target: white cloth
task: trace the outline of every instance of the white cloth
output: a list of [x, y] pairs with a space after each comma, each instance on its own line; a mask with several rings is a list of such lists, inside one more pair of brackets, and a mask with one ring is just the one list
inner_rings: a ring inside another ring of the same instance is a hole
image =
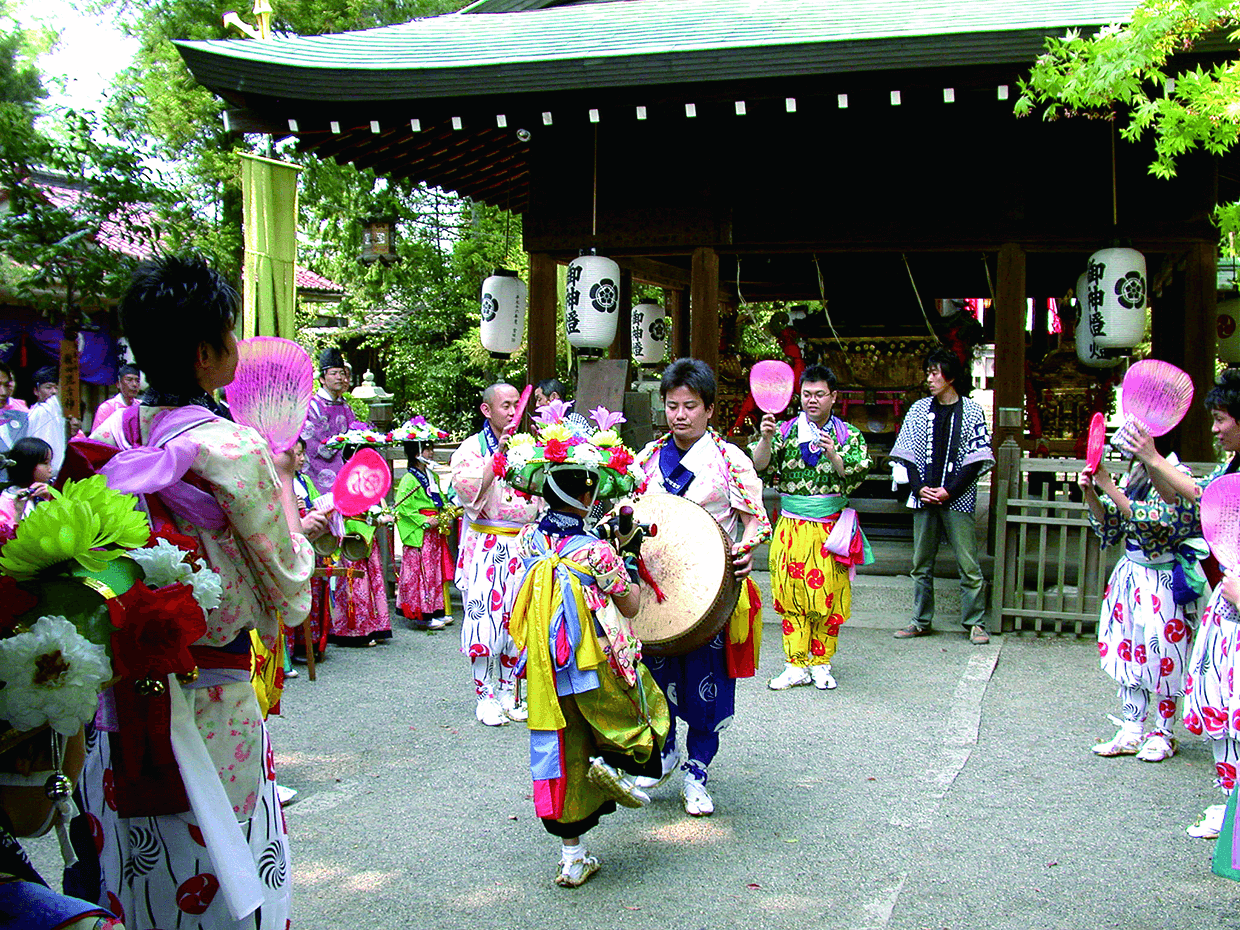
[[63, 462], [66, 448], [65, 421], [59, 397], [54, 395], [48, 399], [33, 406], [29, 413], [26, 435], [39, 438], [48, 443], [52, 449], [52, 472], [54, 477], [58, 474]]

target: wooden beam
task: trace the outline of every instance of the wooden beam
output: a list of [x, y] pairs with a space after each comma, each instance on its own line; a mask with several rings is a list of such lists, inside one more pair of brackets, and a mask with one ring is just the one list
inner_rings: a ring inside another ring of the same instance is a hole
[[1180, 425], [1167, 436], [1167, 443], [1186, 461], [1210, 461], [1214, 459], [1210, 416], [1200, 401], [1214, 384], [1216, 324], [1216, 245], [1200, 244], [1189, 248], [1177, 263], [1171, 279], [1163, 286], [1161, 295], [1153, 300], [1151, 326], [1154, 357], [1176, 364], [1191, 376], [1194, 387], [1194, 401]]
[[527, 317], [527, 377], [530, 384], [556, 376], [558, 323], [557, 264], [552, 257], [543, 253], [533, 253], [529, 255], [530, 265], [529, 302]]
[[629, 269], [636, 281], [665, 288], [683, 288], [690, 284], [690, 271], [680, 266], [650, 258], [638, 257], [614, 257], [621, 267]]
[[694, 250], [691, 261], [690, 322], [689, 347], [691, 356], [706, 362], [715, 370], [718, 366], [720, 329], [719, 314], [719, 256], [713, 249], [703, 247]]
[[663, 292], [666, 317], [670, 320], [672, 329], [668, 343], [669, 360], [685, 357], [689, 354], [689, 340], [688, 335], [690, 328], [688, 291], [682, 288], [664, 288]]
[[993, 401], [994, 405], [994, 428], [993, 443], [996, 450], [1009, 435], [1018, 442], [1022, 442], [1024, 417], [1026, 284], [1026, 252], [1018, 245], [1009, 243], [1000, 247], [995, 302], [995, 372]]
[[631, 272], [622, 268], [620, 276], [620, 300], [617, 312], [617, 326], [616, 335], [610, 348], [609, 355], [610, 359], [631, 359], [632, 355], [631, 347], [632, 341], [630, 330], [632, 316], [631, 311], [633, 300], [633, 276]]

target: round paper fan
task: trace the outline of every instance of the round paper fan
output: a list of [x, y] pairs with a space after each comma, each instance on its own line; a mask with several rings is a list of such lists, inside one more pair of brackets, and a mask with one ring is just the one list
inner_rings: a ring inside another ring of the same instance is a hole
[[1096, 472], [1101, 462], [1106, 440], [1106, 434], [1105, 419], [1102, 413], [1096, 411], [1091, 420], [1088, 433], [1085, 459], [1086, 463], [1084, 473], [1091, 474]]
[[382, 456], [372, 448], [363, 448], [355, 454], [338, 474], [333, 484], [332, 492], [336, 509], [345, 516], [357, 516], [381, 500], [391, 487], [392, 476], [389, 466]]
[[795, 383], [795, 374], [791, 366], [785, 362], [777, 360], [766, 360], [755, 363], [750, 372], [750, 387], [757, 406], [766, 413], [777, 414], [781, 413], [789, 406]]
[[1202, 494], [1200, 505], [1201, 521], [1203, 534], [1212, 552], [1223, 567], [1234, 570], [1240, 568], [1240, 474], [1229, 474], [1221, 477], [1210, 483]]
[[1169, 432], [1179, 424], [1191, 405], [1194, 391], [1191, 379], [1184, 371], [1169, 363], [1154, 359], [1146, 359], [1134, 363], [1126, 373], [1123, 383], [1122, 404], [1124, 413], [1138, 420], [1146, 426], [1152, 436], [1161, 436]]
[[255, 337], [237, 342], [239, 359], [234, 380], [226, 388], [226, 398], [235, 421], [253, 427], [268, 441], [273, 453], [279, 454], [290, 449], [300, 435], [308, 415], [309, 403], [314, 391], [314, 367], [309, 355], [300, 345], [289, 340], [275, 337]]

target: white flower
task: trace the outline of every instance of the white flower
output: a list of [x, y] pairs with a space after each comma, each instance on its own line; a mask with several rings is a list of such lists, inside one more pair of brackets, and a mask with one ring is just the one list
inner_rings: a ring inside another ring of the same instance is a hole
[[610, 457], [605, 456], [599, 448], [589, 444], [584, 443], [573, 447], [571, 457], [572, 461], [583, 465], [594, 466], [600, 465]]
[[154, 546], [130, 551], [130, 555], [142, 567], [146, 584], [153, 589], [176, 583], [188, 583], [193, 573], [193, 568], [184, 561], [186, 552], [165, 539], [159, 538]]
[[533, 445], [529, 444], [525, 444], [515, 447], [510, 447], [506, 455], [508, 464], [511, 470], [519, 471], [531, 462], [534, 457], [540, 450]]
[[222, 603], [222, 582], [218, 574], [212, 569], [205, 567], [193, 573], [188, 580], [193, 589], [195, 601], [206, 611], [217, 609]]
[[72, 623], [62, 616], [41, 617], [28, 631], [0, 641], [0, 679], [5, 685], [0, 691], [0, 717], [21, 731], [34, 729], [46, 723], [62, 735], [71, 736], [95, 716], [99, 689], [112, 673], [105, 648], [87, 641]]

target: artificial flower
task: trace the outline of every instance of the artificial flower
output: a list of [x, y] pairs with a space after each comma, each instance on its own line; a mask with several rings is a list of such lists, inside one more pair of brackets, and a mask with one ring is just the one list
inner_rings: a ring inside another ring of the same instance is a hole
[[610, 430], [615, 426], [626, 421], [622, 413], [609, 411], [600, 405], [591, 412], [591, 418], [598, 424], [598, 429], [603, 431]]
[[562, 423], [554, 423], [541, 429], [539, 435], [540, 440], [544, 443], [554, 440], [565, 442], [572, 436], [572, 432], [567, 426]]
[[613, 429], [606, 429], [598, 431], [592, 438], [593, 444], [600, 447], [609, 447], [621, 445], [622, 440], [619, 434]]
[[550, 400], [546, 405], [538, 406], [535, 422], [541, 425], [559, 424], [565, 419], [569, 411], [569, 404], [561, 399]]
[[621, 446], [611, 450], [610, 457], [608, 461], [608, 467], [617, 471], [623, 473], [634, 460], [633, 456], [628, 450]]
[[109, 489], [103, 476], [97, 475], [80, 482], [68, 481], [61, 493], [53, 492], [53, 498], [30, 511], [19, 525], [15, 538], [6, 544], [0, 556], [0, 570], [19, 580], [29, 579], [48, 567], [70, 560], [76, 560], [89, 571], [99, 571], [126, 550], [143, 545], [149, 536], [149, 526], [145, 515], [135, 509], [136, 498]]
[[544, 452], [544, 457], [548, 463], [560, 463], [566, 461], [568, 453], [568, 446], [566, 442], [558, 439], [552, 439], [546, 442]]
[[507, 456], [507, 461], [510, 469], [519, 471], [529, 464], [537, 455], [539, 451], [537, 447], [531, 443], [526, 443], [514, 447], [510, 444]]
[[535, 444], [535, 439], [529, 432], [521, 432], [513, 435], [509, 438], [508, 445], [509, 451], [520, 446], [529, 445], [531, 446]]
[[216, 609], [221, 605], [223, 588], [222, 581], [219, 576], [213, 569], [204, 566], [191, 575], [188, 583], [193, 590], [195, 600], [204, 611]]
[[17, 730], [28, 731], [46, 724], [57, 732], [67, 736], [75, 735], [96, 714], [98, 693], [111, 674], [105, 648], [87, 641], [64, 616], [41, 617], [28, 631], [0, 641], [0, 681], [5, 682], [0, 694], [0, 716]]
[[492, 455], [492, 470], [496, 477], [502, 478], [506, 474], [508, 467], [508, 463], [507, 458], [503, 452], [496, 452]]
[[14, 579], [6, 575], [0, 575], [0, 634], [5, 635], [16, 626], [18, 618], [36, 606], [38, 602], [38, 597], [19, 586]]
[[117, 673], [126, 678], [161, 678], [172, 672], [188, 673], [196, 666], [188, 647], [207, 633], [204, 612], [195, 599], [193, 589], [186, 584], [175, 584], [154, 590], [142, 581], [138, 581], [123, 595], [116, 599], [123, 610], [113, 612], [112, 650]]
[[576, 463], [596, 467], [606, 462], [606, 457], [602, 450], [589, 443], [583, 443], [572, 447], [571, 460]]
[[158, 538], [152, 546], [131, 551], [130, 555], [142, 568], [144, 577], [149, 587], [158, 588], [173, 584], [186, 582], [193, 573], [193, 568], [185, 563], [184, 558], [187, 553], [164, 538]]

